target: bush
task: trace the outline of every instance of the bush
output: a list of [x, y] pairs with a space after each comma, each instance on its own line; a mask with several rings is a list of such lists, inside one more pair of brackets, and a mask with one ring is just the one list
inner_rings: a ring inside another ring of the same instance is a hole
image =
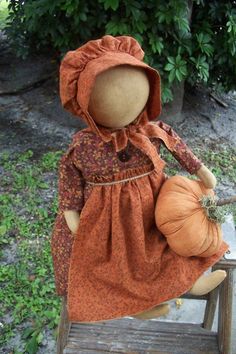
[[[51, 49], [61, 58], [67, 50], [76, 48], [87, 40], [101, 37], [105, 33], [115, 35], [131, 35], [137, 39], [143, 47], [146, 53], [145, 59], [149, 64], [158, 69], [162, 77], [163, 89], [163, 102], [172, 100], [171, 84], [187, 79], [192, 85], [201, 82], [226, 91], [236, 88], [236, 67], [235, 63], [236, 45], [236, 6], [234, 1], [200, 0], [171, 0], [167, 1], [155, 0], [100, 0], [96, 1], [88, 0], [10, 0], [9, 5], [9, 14], [6, 32], [10, 40], [15, 47], [18, 56], [25, 57], [33, 50], [40, 51]], [[188, 23], [191, 16], [191, 29]]]
[[0, 30], [2, 30], [4, 28], [6, 20], [8, 13], [7, 3], [6, 0], [0, 0]]

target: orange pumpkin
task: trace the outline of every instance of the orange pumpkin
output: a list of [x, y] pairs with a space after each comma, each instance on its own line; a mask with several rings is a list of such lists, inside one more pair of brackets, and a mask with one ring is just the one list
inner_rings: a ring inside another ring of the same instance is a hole
[[208, 218], [206, 211], [202, 206], [200, 200], [205, 195], [215, 196], [213, 190], [206, 189], [202, 182], [194, 180], [181, 176], [174, 176], [166, 180], [161, 189], [157, 199], [155, 214], [156, 223], [158, 228], [166, 238], [171, 249], [181, 256], [197, 256], [206, 257], [211, 256], [218, 251], [222, 243], [222, 231], [220, 225]]

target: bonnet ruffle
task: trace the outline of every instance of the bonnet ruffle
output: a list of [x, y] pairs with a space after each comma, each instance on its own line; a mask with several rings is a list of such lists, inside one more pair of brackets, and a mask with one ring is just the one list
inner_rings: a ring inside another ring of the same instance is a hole
[[[170, 140], [166, 133], [160, 128], [150, 122], [154, 120], [160, 115], [161, 111], [160, 77], [157, 71], [143, 62], [144, 53], [138, 42], [133, 38], [129, 36], [121, 36], [115, 37], [107, 35], [100, 39], [92, 40], [75, 50], [67, 52], [61, 63], [60, 70], [60, 96], [63, 107], [74, 115], [83, 119], [92, 131], [100, 135], [103, 141], [107, 142], [112, 141], [117, 152], [125, 148], [129, 140], [135, 145], [147, 153], [146, 148], [148, 137], [158, 137], [170, 146]], [[150, 84], [150, 93], [146, 108], [135, 121], [126, 127], [121, 129], [113, 130], [97, 125], [89, 114], [88, 109], [89, 98], [97, 75], [102, 72], [112, 67], [124, 64], [145, 68]]]

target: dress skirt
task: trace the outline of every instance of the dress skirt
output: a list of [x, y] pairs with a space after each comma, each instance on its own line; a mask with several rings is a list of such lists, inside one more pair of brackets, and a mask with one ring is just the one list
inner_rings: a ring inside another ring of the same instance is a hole
[[220, 259], [227, 250], [227, 246], [224, 242], [219, 251], [213, 256], [206, 258], [196, 257], [183, 257], [178, 255], [170, 249], [165, 238], [156, 227], [154, 215], [156, 201], [159, 190], [166, 177], [161, 170], [148, 171], [145, 167], [121, 172], [116, 180], [109, 183], [100, 183], [94, 184], [80, 215], [79, 229], [74, 239], [70, 260], [68, 284], [68, 313], [70, 321], [79, 322], [93, 322], [113, 319], [136, 314], [149, 309], [163, 302], [180, 296], [188, 291], [199, 277], [203, 273]]

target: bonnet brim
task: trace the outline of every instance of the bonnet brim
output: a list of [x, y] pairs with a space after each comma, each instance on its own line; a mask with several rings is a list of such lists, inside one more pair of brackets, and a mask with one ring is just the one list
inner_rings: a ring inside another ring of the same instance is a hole
[[146, 108], [149, 120], [154, 120], [161, 114], [160, 77], [157, 71], [142, 61], [144, 53], [139, 44], [134, 38], [127, 36], [114, 37], [107, 35], [100, 39], [87, 42], [86, 44], [75, 50], [67, 53], [62, 61], [60, 68], [60, 94], [62, 105], [74, 115], [78, 116], [86, 120], [87, 123], [92, 129], [97, 131], [97, 127], [88, 112], [88, 107], [90, 95], [97, 75], [113, 67], [120, 65], [129, 65], [142, 68], [146, 70], [150, 84], [150, 93]]

